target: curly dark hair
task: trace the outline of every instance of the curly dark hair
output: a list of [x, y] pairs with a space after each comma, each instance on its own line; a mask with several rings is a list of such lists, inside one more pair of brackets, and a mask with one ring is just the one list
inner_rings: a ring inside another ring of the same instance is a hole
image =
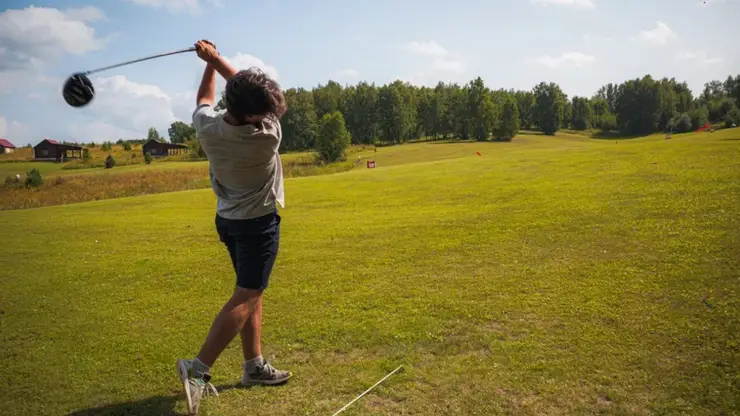
[[279, 119], [283, 116], [286, 110], [285, 99], [281, 88], [278, 83], [255, 66], [247, 70], [240, 71], [227, 81], [224, 96], [224, 101], [228, 112], [234, 117], [242, 121], [251, 116], [273, 116]]

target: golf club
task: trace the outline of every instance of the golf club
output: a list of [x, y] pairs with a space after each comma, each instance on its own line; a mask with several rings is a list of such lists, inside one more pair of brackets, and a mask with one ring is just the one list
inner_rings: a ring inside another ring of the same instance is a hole
[[86, 105], [95, 97], [95, 91], [91, 81], [87, 76], [91, 74], [143, 61], [171, 55], [195, 51], [196, 47], [191, 47], [185, 49], [164, 53], [121, 63], [101, 68], [73, 74], [65, 81], [62, 92], [65, 100], [70, 106], [77, 107], [81, 107]]

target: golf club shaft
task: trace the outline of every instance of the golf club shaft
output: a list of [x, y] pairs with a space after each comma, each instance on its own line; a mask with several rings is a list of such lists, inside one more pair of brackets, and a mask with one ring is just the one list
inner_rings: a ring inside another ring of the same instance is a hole
[[176, 54], [195, 51], [196, 49], [194, 46], [189, 48], [175, 51], [156, 55], [148, 57], [130, 61], [109, 66], [101, 68], [88, 71], [83, 74], [87, 75], [103, 71], [110, 69], [135, 63], [143, 61], [157, 58]]

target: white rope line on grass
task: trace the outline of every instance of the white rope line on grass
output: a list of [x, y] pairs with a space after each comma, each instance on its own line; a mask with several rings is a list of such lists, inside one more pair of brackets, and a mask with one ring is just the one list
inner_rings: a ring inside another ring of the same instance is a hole
[[332, 416], [336, 416], [337, 415], [346, 409], [352, 404], [359, 399], [369, 392], [374, 388], [381, 383], [386, 379], [395, 373], [403, 367], [403, 365], [400, 365], [400, 366], [384, 377], [357, 397], [347, 404], [342, 408], [332, 415]]

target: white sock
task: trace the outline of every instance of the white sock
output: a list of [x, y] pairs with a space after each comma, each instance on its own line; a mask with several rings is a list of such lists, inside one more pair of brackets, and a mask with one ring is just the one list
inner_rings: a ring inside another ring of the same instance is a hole
[[248, 360], [244, 361], [244, 365], [247, 372], [249, 373], [253, 373], [257, 368], [262, 366], [264, 363], [263, 357], [261, 355], [251, 360]]

